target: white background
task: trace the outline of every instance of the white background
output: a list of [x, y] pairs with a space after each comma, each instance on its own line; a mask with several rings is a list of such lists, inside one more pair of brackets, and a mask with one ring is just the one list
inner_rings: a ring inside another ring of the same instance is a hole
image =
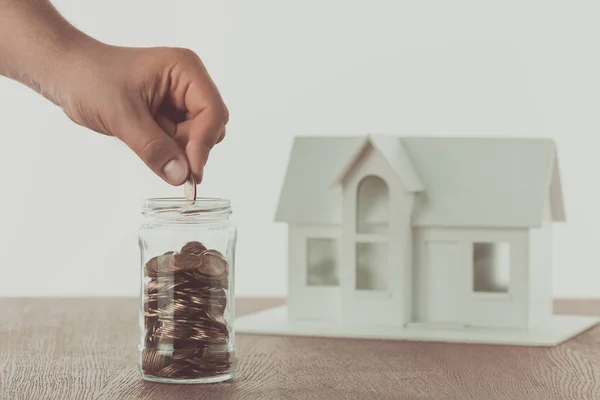
[[[309, 134], [359, 134], [366, 131], [413, 135], [473, 135], [553, 137], [558, 143], [569, 223], [556, 226], [554, 295], [561, 297], [600, 296], [600, 177], [600, 26], [598, 1], [482, 1], [312, 0], [294, 1], [268, 0], [88, 1], [56, 0], [55, 4], [75, 24], [103, 41], [125, 45], [166, 45], [191, 47], [202, 57], [228, 103], [232, 116], [226, 140], [212, 152], [201, 194], [231, 198], [235, 221], [240, 229], [237, 257], [237, 295], [283, 295], [286, 291], [286, 227], [272, 222], [293, 136]], [[179, 195], [181, 190], [166, 186], [121, 143], [74, 125], [54, 106], [22, 85], [0, 78], [0, 247], [2, 275], [0, 295], [9, 296], [110, 296], [137, 295], [139, 260], [136, 237], [144, 197]]]

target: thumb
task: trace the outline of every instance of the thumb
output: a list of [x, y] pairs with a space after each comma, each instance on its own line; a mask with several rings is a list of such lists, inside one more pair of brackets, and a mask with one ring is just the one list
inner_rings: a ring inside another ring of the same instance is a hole
[[167, 134], [148, 113], [143, 113], [137, 118], [129, 119], [120, 136], [121, 140], [127, 144], [151, 170], [168, 183], [175, 186], [181, 185], [188, 179], [189, 173], [189, 165], [185, 154], [172, 137]]

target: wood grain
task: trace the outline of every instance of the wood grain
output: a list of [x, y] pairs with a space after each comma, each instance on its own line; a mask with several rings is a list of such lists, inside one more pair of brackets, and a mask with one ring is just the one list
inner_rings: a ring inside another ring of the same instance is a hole
[[[600, 399], [600, 327], [594, 328], [560, 346], [553, 348], [539, 348], [388, 341], [238, 335], [236, 339], [240, 360], [237, 378], [232, 382], [208, 385], [171, 385], [146, 382], [139, 378], [136, 364], [138, 311], [136, 299], [0, 299], [0, 399], [14, 400], [127, 399], [245, 399], [320, 399], [448, 399], [505, 400]], [[561, 300], [555, 302], [555, 312], [600, 315], [600, 300]], [[236, 314], [242, 315], [280, 304], [281, 299], [236, 301]]]

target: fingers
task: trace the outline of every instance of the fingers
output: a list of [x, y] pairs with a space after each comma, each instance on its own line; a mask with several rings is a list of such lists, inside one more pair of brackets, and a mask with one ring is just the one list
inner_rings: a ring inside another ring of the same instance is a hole
[[221, 142], [224, 138], [228, 116], [224, 114], [220, 105], [214, 107], [210, 107], [204, 110], [193, 119], [190, 125], [189, 142], [186, 148], [186, 154], [190, 163], [191, 170], [198, 182], [201, 182], [205, 165], [208, 159], [209, 153], [215, 145]]
[[[214, 145], [222, 141], [225, 135], [225, 127], [229, 119], [229, 112], [216, 86], [202, 62], [195, 54], [189, 51], [178, 51], [173, 54], [178, 55], [179, 62], [178, 67], [171, 70], [169, 99], [171, 103], [169, 107], [162, 105], [156, 116], [157, 123], [170, 135], [172, 139], [184, 152], [188, 163], [189, 173], [193, 174], [199, 184], [202, 180], [205, 166], [210, 152]], [[175, 118], [170, 110], [175, 110], [186, 113], [180, 118]]]
[[226, 134], [226, 127], [223, 127], [223, 129], [216, 142], [217, 145], [219, 143], [225, 138]]
[[[185, 182], [189, 175], [189, 165], [185, 154], [182, 149], [148, 113], [142, 113], [136, 118], [131, 118], [121, 130], [120, 138], [134, 151], [151, 170], [168, 183], [175, 186], [179, 186]], [[169, 129], [169, 125], [165, 125], [165, 128]], [[164, 124], [166, 121], [160, 121]]]
[[[217, 88], [200, 59], [196, 57], [192, 67], [189, 72], [192, 81], [185, 94], [185, 106], [188, 112], [188, 118], [192, 118], [190, 123], [180, 127], [189, 131], [188, 133], [189, 141], [186, 147], [186, 154], [190, 164], [190, 168], [197, 181], [201, 182], [205, 166], [210, 152], [214, 145], [221, 142], [225, 136], [225, 128], [229, 120], [229, 112]], [[178, 124], [178, 135], [180, 129]]]
[[202, 181], [205, 166], [210, 152], [214, 145], [223, 139], [225, 132], [225, 128], [222, 119], [217, 116], [211, 109], [205, 109], [193, 119], [177, 124], [175, 133], [172, 138], [181, 146], [184, 147], [191, 171], [195, 178], [198, 184]]
[[197, 183], [201, 183], [204, 175], [204, 168], [207, 162], [209, 155], [212, 146], [202, 141], [199, 140], [189, 141], [186, 152], [190, 165], [191, 171], [195, 178]]
[[169, 117], [162, 114], [156, 114], [154, 118], [156, 122], [160, 127], [165, 132], [170, 136], [172, 137], [175, 135], [177, 127], [176, 128], [176, 123], [172, 121]]

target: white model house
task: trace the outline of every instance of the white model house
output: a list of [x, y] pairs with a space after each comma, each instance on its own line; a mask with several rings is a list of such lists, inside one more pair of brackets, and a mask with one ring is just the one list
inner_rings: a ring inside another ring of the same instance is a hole
[[556, 147], [549, 139], [426, 138], [366, 135], [362, 137], [297, 137], [294, 142], [276, 214], [276, 221], [289, 224], [289, 295], [286, 307], [239, 319], [237, 327], [238, 332], [387, 338], [543, 345], [558, 343], [597, 323], [597, 318], [554, 316], [552, 310], [552, 231], [554, 223], [566, 221]]

